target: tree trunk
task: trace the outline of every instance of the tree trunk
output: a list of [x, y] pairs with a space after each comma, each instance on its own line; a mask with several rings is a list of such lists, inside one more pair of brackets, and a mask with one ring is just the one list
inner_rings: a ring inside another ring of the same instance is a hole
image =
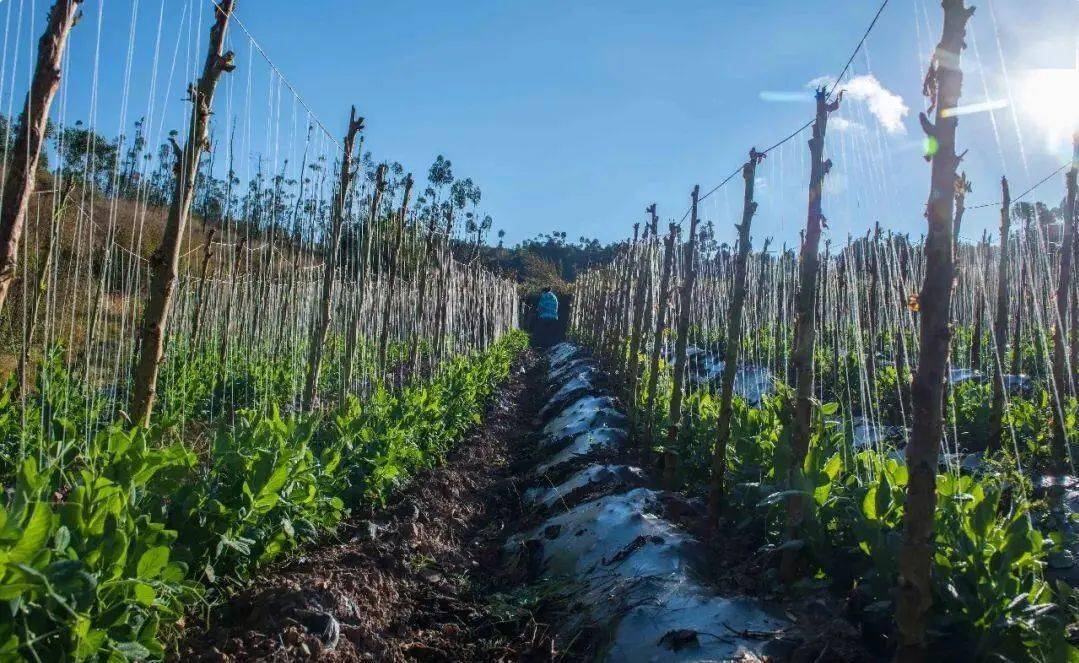
[[1077, 179], [1077, 170], [1079, 162], [1079, 132], [1073, 139], [1074, 152], [1072, 166], [1066, 175], [1067, 194], [1063, 211], [1063, 230], [1059, 279], [1057, 284], [1053, 342], [1052, 368], [1056, 397], [1056, 409], [1052, 416], [1053, 426], [1052, 453], [1055, 470], [1062, 473], [1070, 467], [1070, 454], [1064, 418], [1066, 400], [1071, 390], [1067, 367], [1067, 342], [1065, 334], [1067, 327], [1067, 310], [1072, 278], [1073, 246], [1075, 231], [1075, 215]]
[[729, 305], [725, 355], [716, 438], [713, 457], [708, 507], [709, 511], [709, 522], [716, 523], [724, 502], [725, 493], [724, 484], [727, 466], [727, 447], [730, 437], [734, 380], [737, 372], [741, 342], [743, 310], [747, 292], [746, 286], [747, 266], [751, 245], [750, 227], [752, 219], [757, 209], [757, 203], [753, 200], [757, 164], [764, 158], [762, 154], [751, 148], [748, 162], [743, 166], [742, 173], [745, 184], [742, 221], [738, 226], [738, 243], [731, 300]]
[[172, 145], [177, 157], [177, 172], [172, 199], [161, 243], [150, 258], [149, 298], [144, 309], [139, 331], [139, 354], [135, 367], [130, 416], [134, 424], [148, 426], [156, 395], [156, 379], [163, 356], [169, 314], [176, 283], [181, 245], [194, 197], [197, 171], [201, 155], [208, 145], [207, 129], [212, 110], [213, 97], [221, 75], [234, 69], [232, 52], [224, 53], [224, 43], [227, 26], [235, 5], [235, 0], [223, 0], [215, 10], [215, 23], [210, 32], [209, 46], [201, 78], [189, 91], [192, 109], [186, 144], [182, 149], [174, 140]]
[[[822, 210], [822, 183], [832, 163], [823, 159], [828, 115], [838, 109], [842, 94], [829, 103], [827, 90], [822, 87], [816, 91], [816, 115], [809, 147], [811, 154], [811, 171], [808, 200], [807, 223], [801, 249], [799, 285], [795, 306], [795, 335], [791, 361], [793, 366], [795, 387], [793, 417], [791, 424], [791, 462], [786, 483], [792, 488], [798, 484], [810, 443], [812, 389], [814, 376], [813, 355], [815, 336], [815, 306], [820, 238], [824, 221]], [[794, 494], [788, 500], [787, 527], [788, 542], [798, 539], [805, 515], [806, 501], [802, 495]], [[801, 574], [799, 551], [791, 546], [784, 550], [780, 573], [785, 580], [792, 581]]]
[[1004, 377], [1006, 370], [1006, 356], [1010, 307], [1008, 281], [1008, 268], [1010, 261], [1010, 214], [1011, 200], [1007, 178], [1001, 178], [1002, 193], [999, 260], [998, 265], [998, 285], [994, 331], [994, 349], [992, 366], [993, 378], [993, 392], [988, 433], [987, 448], [992, 451], [1000, 448], [1003, 442], [1003, 418], [1006, 400]]
[[921, 660], [925, 655], [927, 613], [932, 603], [931, 569], [936, 498], [935, 483], [943, 424], [943, 392], [951, 335], [949, 320], [952, 288], [955, 273], [952, 242], [954, 190], [959, 158], [956, 154], [956, 130], [959, 118], [950, 111], [958, 106], [963, 76], [960, 63], [967, 23], [974, 10], [965, 6], [965, 0], [942, 0], [944, 15], [942, 36], [926, 78], [925, 91], [937, 113], [934, 125], [923, 112], [919, 119], [928, 136], [929, 156], [932, 162], [931, 189], [927, 206], [928, 232], [925, 243], [926, 260], [924, 280], [919, 298], [920, 336], [920, 355], [912, 387], [912, 432], [905, 452], [909, 475], [900, 557], [896, 617], [899, 639], [896, 660]]
[[319, 313], [314, 323], [310, 341], [307, 371], [303, 400], [303, 408], [308, 411], [313, 407], [317, 392], [323, 349], [331, 319], [331, 307], [336, 266], [345, 211], [350, 189], [355, 177], [352, 166], [354, 142], [357, 134], [363, 129], [364, 119], [356, 116], [356, 108], [352, 106], [349, 123], [344, 144], [337, 193], [332, 212], [332, 230], [326, 249]]
[[686, 246], [684, 273], [680, 294], [679, 313], [675, 350], [675, 359], [664, 456], [664, 484], [667, 489], [673, 489], [677, 470], [678, 456], [674, 449], [680, 430], [682, 394], [685, 375], [688, 334], [690, 323], [690, 309], [695, 278], [696, 238], [698, 222], [698, 208], [699, 186], [695, 186], [692, 192], [691, 217], [688, 240]]
[[0, 208], [0, 313], [2, 313], [8, 292], [15, 276], [20, 245], [29, 203], [36, 181], [41, 149], [46, 139], [46, 130], [50, 108], [61, 81], [61, 66], [70, 31], [77, 21], [79, 0], [57, 0], [49, 12], [46, 29], [39, 41], [36, 65], [15, 136], [8, 153], [9, 162], [4, 170], [4, 180]]

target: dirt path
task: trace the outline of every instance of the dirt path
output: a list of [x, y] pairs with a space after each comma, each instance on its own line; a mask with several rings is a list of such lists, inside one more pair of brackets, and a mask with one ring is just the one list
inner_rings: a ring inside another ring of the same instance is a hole
[[251, 660], [403, 661], [407, 660], [458, 661], [541, 660], [550, 658], [551, 644], [548, 627], [532, 619], [530, 611], [500, 611], [497, 597], [516, 583], [499, 571], [499, 550], [520, 514], [519, 465], [529, 450], [538, 387], [543, 378], [537, 356], [528, 354], [488, 411], [484, 425], [448, 456], [443, 466], [424, 473], [388, 508], [357, 515], [339, 537], [345, 542], [316, 547], [281, 567], [269, 570], [254, 584], [216, 612], [212, 629], [189, 636], [181, 646], [178, 660], [240, 661]]
[[437, 468], [423, 474], [388, 508], [357, 515], [338, 543], [316, 547], [286, 565], [270, 571], [216, 613], [213, 629], [190, 636], [180, 649], [182, 659], [212, 660], [445, 661], [712, 661], [716, 660], [861, 661], [874, 659], [861, 646], [857, 630], [842, 616], [843, 602], [820, 591], [791, 591], [775, 582], [768, 558], [759, 554], [760, 538], [733, 526], [713, 536], [706, 530], [701, 502], [659, 488], [654, 476], [637, 466], [624, 412], [599, 365], [578, 348], [564, 344], [544, 357], [529, 353], [489, 410], [484, 424]]

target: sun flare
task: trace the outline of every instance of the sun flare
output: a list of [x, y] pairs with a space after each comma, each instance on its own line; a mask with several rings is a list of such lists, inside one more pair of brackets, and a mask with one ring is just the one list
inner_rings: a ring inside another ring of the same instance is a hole
[[1041, 130], [1048, 145], [1055, 146], [1069, 142], [1071, 137], [1079, 128], [1079, 69], [1046, 69], [1031, 69], [1023, 73], [1018, 84], [1016, 103], [1022, 113]]

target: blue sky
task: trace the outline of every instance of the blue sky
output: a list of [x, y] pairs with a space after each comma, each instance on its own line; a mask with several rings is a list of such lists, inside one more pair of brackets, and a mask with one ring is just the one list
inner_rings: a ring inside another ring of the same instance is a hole
[[[238, 0], [238, 16], [332, 134], [342, 133], [353, 102], [367, 119], [366, 151], [422, 174], [439, 152], [453, 161], [455, 175], [473, 178], [484, 191], [481, 206], [512, 243], [551, 229], [610, 240], [626, 236], [654, 200], [663, 218], [683, 216], [693, 184], [709, 190], [743, 161], [749, 148], [769, 146], [811, 117], [812, 102], [794, 99], [817, 77], [837, 75], [877, 8], [878, 0], [768, 0], [592, 1], [348, 2], [341, 0]], [[940, 9], [937, 0], [892, 0], [851, 71], [863, 96], [846, 101], [829, 135], [828, 155], [836, 162], [824, 206], [835, 242], [865, 231], [876, 220], [898, 231], [921, 233], [929, 167], [920, 157], [921, 72], [939, 35]], [[1078, 0], [982, 0], [972, 22], [964, 102], [1010, 101], [1009, 107], [962, 117], [959, 143], [971, 150], [964, 165], [975, 185], [970, 204], [996, 200], [1000, 174], [1007, 172], [1017, 193], [1055, 168], [1070, 152], [1061, 132], [1051, 142], [1042, 106], [1061, 107], [1058, 86], [1029, 83], [1029, 69], [1077, 67]], [[93, 118], [103, 134], [116, 134], [127, 89], [127, 124], [148, 111], [161, 131], [176, 127], [184, 110], [181, 91], [200, 60], [210, 15], [208, 0], [86, 0], [84, 21], [76, 29], [63, 97], [55, 114], [66, 121]], [[304, 121], [291, 95], [272, 84], [269, 70], [239, 30], [232, 30], [230, 42], [240, 57], [218, 117], [241, 116], [242, 152], [295, 156]], [[773, 153], [760, 170], [754, 237], [794, 243], [804, 219], [807, 151], [804, 134]], [[733, 238], [741, 181], [738, 177], [702, 205], [702, 218], [714, 220], [720, 240]], [[21, 65], [11, 86], [11, 56], [27, 62], [29, 32], [10, 29], [4, 43], [8, 57], [0, 100], [5, 110], [23, 93]], [[0, 19], [14, 27], [19, 8], [36, 41], [47, 0], [8, 0], [0, 5]], [[972, 238], [998, 222], [995, 209], [972, 211], [962, 234]], [[1055, 203], [1062, 195], [1062, 175], [1037, 191]], [[156, 82], [153, 53], [160, 37]], [[98, 95], [91, 99], [96, 63]]]

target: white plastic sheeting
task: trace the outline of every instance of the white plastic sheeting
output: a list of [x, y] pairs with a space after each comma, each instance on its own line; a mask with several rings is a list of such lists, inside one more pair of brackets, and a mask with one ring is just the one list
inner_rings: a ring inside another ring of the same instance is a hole
[[[644, 476], [640, 468], [594, 463], [579, 470], [558, 485], [552, 485], [544, 474], [563, 464], [627, 442], [626, 419], [613, 398], [582, 388], [593, 381], [595, 366], [568, 342], [551, 349], [549, 378], [559, 385], [541, 419], [549, 419], [542, 432], [540, 447], [552, 452], [535, 470], [538, 485], [525, 494], [525, 502], [535, 508], [558, 512], [532, 529], [509, 539], [505, 552], [546, 580], [568, 580], [581, 589], [576, 599], [582, 610], [581, 618], [603, 634], [602, 660], [635, 662], [751, 660], [763, 656], [776, 643], [787, 620], [754, 599], [721, 596], [700, 581], [708, 567], [702, 544], [665, 517], [665, 504], [683, 497], [642, 487]], [[578, 504], [566, 499], [575, 493], [593, 499]], [[567, 624], [567, 636], [581, 627]]]

